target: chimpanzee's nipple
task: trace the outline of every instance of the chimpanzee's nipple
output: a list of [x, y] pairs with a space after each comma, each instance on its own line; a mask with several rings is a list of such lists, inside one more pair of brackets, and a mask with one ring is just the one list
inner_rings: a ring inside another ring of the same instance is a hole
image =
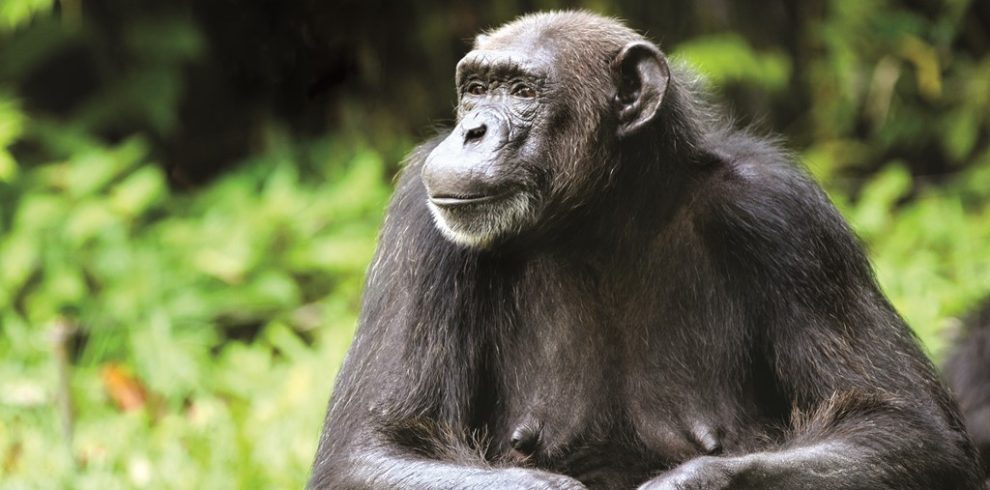
[[534, 453], [539, 443], [540, 434], [539, 427], [534, 423], [530, 421], [520, 424], [513, 432], [510, 441], [511, 445], [515, 451], [524, 456], [528, 456]]

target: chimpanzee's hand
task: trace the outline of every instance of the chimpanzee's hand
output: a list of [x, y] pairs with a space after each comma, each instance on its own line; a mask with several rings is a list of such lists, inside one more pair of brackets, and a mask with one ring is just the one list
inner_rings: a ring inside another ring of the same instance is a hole
[[531, 490], [586, 490], [585, 486], [577, 480], [563, 475], [537, 470], [518, 468], [504, 469], [505, 481], [500, 481], [489, 488], [515, 488]]
[[736, 475], [737, 460], [730, 458], [704, 456], [690, 460], [671, 470], [641, 485], [638, 490], [717, 490], [730, 488]]

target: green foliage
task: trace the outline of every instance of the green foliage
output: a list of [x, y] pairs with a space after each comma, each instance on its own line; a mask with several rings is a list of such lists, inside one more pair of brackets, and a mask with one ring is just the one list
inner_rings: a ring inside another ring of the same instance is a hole
[[23, 131], [24, 116], [17, 103], [11, 95], [0, 92], [0, 182], [10, 181], [17, 172], [17, 164], [13, 157], [6, 148], [16, 141]]
[[[361, 286], [389, 190], [385, 160], [356, 137], [334, 137], [294, 144], [274, 125], [264, 136], [265, 145], [247, 163], [193, 194], [172, 192], [160, 167], [154, 163], [148, 136], [139, 132], [113, 143], [98, 134], [123, 116], [154, 133], [168, 132], [175, 120], [181, 62], [199, 51], [199, 35], [187, 25], [166, 19], [159, 25], [135, 25], [127, 47], [141, 60], [106, 92], [98, 93], [67, 122], [26, 111], [14, 93], [0, 90], [0, 332], [0, 476], [5, 488], [63, 487], [80, 488], [299, 488], [305, 482], [334, 373], [346, 350], [356, 319]], [[74, 438], [69, 442], [54, 408], [58, 398], [58, 360], [51, 340], [52, 326], [63, 322], [76, 329], [69, 388], [75, 411]], [[138, 406], [124, 408], [115, 396], [137, 392]], [[16, 159], [11, 149], [18, 144], [32, 148], [29, 156]], [[120, 369], [124, 382], [107, 377]], [[37, 63], [22, 56], [23, 67]]]
[[790, 59], [780, 52], [757, 52], [740, 36], [733, 34], [718, 34], [698, 38], [679, 44], [671, 55], [673, 59], [682, 59], [703, 74], [709, 82], [716, 86], [720, 86], [730, 83], [751, 83], [771, 91], [779, 90], [785, 87], [791, 76], [791, 68]]
[[945, 2], [934, 19], [924, 17], [921, 13], [893, 7], [884, 2], [852, 0], [831, 0], [829, 13], [808, 37], [820, 54], [808, 60], [811, 94], [811, 132], [818, 149], [848, 147], [854, 138], [859, 144], [855, 153], [831, 152], [829, 171], [886, 162], [888, 155], [913, 151], [911, 167], [930, 167], [934, 162], [925, 162], [922, 156], [957, 168], [972, 163], [987, 146], [978, 136], [990, 130], [990, 58], [985, 52], [954, 49], [953, 44], [967, 37], [965, 15], [971, 1]]
[[802, 154], [814, 174], [826, 183], [835, 201], [869, 248], [880, 282], [897, 307], [937, 358], [958, 326], [957, 317], [990, 291], [990, 147], [985, 136], [990, 128], [990, 55], [983, 49], [957, 49], [969, 37], [967, 12], [973, 3], [967, 0], [945, 1], [926, 15], [884, 1], [830, 0], [828, 13], [808, 35], [807, 40], [820, 54], [808, 60], [811, 142]]
[[856, 200], [849, 199], [837, 183], [832, 186], [832, 198], [866, 244], [883, 288], [899, 311], [914, 328], [931, 352], [940, 357], [959, 321], [953, 314], [962, 314], [990, 291], [990, 161], [990, 152], [986, 152], [978, 164], [943, 185], [935, 186], [913, 181], [903, 167], [894, 162], [865, 185]]
[[[16, 451], [16, 464], [0, 471], [5, 483], [32, 482], [32, 475], [72, 475], [69, 463], [50, 456], [52, 444], [60, 439], [55, 419], [40, 408], [52, 403], [53, 363], [46, 338], [54, 321], [69, 321], [78, 327], [82, 341], [72, 383], [79, 415], [73, 454], [84, 461], [72, 481], [80, 487], [123, 486], [153, 481], [156, 487], [177, 488], [226, 486], [223, 479], [237, 476], [244, 487], [300, 487], [306, 474], [334, 367], [339, 365], [355, 319], [363, 273], [370, 258], [387, 193], [383, 162], [373, 151], [351, 143], [329, 140], [298, 147], [274, 148], [200, 192], [188, 196], [170, 193], [160, 169], [147, 163], [147, 145], [138, 137], [115, 145], [80, 146], [70, 158], [33, 167], [15, 176], [4, 190], [4, 212], [9, 215], [0, 244], [4, 265], [0, 279], [0, 359], [0, 393], [16, 393], [24, 387], [48, 386], [39, 393], [0, 405], [0, 453]], [[146, 407], [121, 419], [99, 383], [100, 368], [112, 362], [128, 365], [150, 394]], [[304, 172], [292, 163], [301, 159], [320, 163], [312, 172]], [[252, 332], [250, 341], [235, 339], [244, 329]], [[232, 468], [258, 468], [231, 475]], [[154, 460], [150, 476], [140, 476]]]
[[0, 32], [12, 30], [28, 21], [36, 14], [49, 11], [52, 6], [52, 0], [8, 0], [0, 3]]

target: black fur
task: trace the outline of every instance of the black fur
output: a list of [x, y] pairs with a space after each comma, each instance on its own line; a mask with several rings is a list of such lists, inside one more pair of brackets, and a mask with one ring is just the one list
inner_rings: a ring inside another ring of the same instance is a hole
[[534, 200], [533, 222], [485, 246], [467, 247], [447, 241], [435, 224], [421, 176], [425, 161], [450, 134], [445, 133], [414, 150], [397, 186], [368, 277], [359, 331], [335, 387], [310, 482], [313, 488], [697, 488], [922, 489], [979, 487], [981, 474], [958, 412], [912, 334], [878, 288], [862, 248], [820, 188], [773, 143], [729, 128], [699, 100], [691, 75], [673, 68], [657, 115], [643, 129], [623, 138], [615, 135], [621, 121], [610, 63], [623, 46], [645, 40], [617, 22], [583, 13], [531, 15], [477, 40], [485, 48], [532, 41], [522, 52], [553, 57], [560, 77], [547, 83], [548, 126], [541, 130], [538, 119], [520, 149], [537, 145], [541, 158], [523, 159], [518, 170]]
[[963, 336], [958, 340], [945, 363], [945, 373], [948, 383], [954, 392], [961, 407], [967, 426], [981, 456], [984, 470], [990, 470], [990, 297], [984, 303], [969, 315], [964, 322]]

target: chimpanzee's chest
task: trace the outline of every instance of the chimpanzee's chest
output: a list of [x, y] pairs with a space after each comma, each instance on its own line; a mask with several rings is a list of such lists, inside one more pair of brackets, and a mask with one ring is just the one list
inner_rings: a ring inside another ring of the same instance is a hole
[[[663, 470], [696, 456], [740, 450], [740, 440], [750, 440], [768, 418], [761, 411], [759, 390], [753, 389], [753, 364], [743, 344], [720, 326], [712, 336], [714, 319], [691, 315], [668, 315], [666, 319], [653, 315], [627, 315], [591, 300], [530, 312], [516, 330], [515, 341], [499, 346], [498, 390], [489, 427], [493, 456], [574, 476], [590, 487], [611, 488], [633, 487]], [[696, 322], [707, 322], [700, 329]]]

